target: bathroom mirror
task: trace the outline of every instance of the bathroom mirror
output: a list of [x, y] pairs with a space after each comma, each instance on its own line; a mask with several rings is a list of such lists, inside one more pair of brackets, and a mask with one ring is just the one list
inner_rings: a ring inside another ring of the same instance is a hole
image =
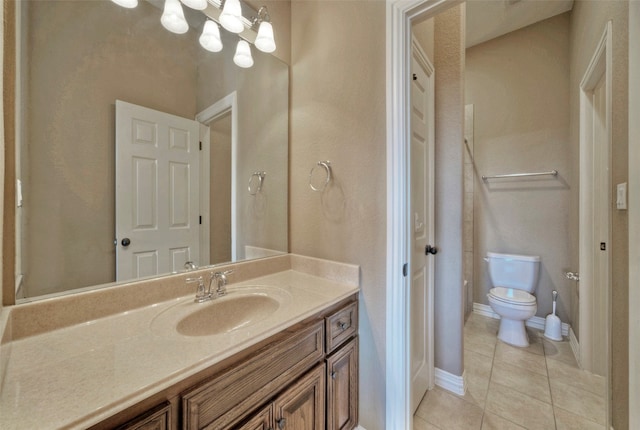
[[[17, 98], [16, 157], [17, 197], [16, 224], [16, 299], [80, 290], [116, 282], [116, 255], [125, 238], [116, 236], [116, 100], [190, 120], [203, 117], [198, 136], [204, 148], [199, 163], [200, 189], [209, 191], [204, 198], [199, 191], [178, 195], [185, 201], [198, 201], [201, 219], [196, 221], [201, 252], [179, 257], [202, 266], [287, 252], [288, 98], [288, 66], [273, 56], [252, 48], [254, 66], [245, 70], [232, 63], [238, 37], [221, 29], [223, 51], [215, 53], [204, 50], [198, 42], [205, 20], [203, 13], [184, 8], [190, 31], [182, 35], [169, 32], [161, 26], [162, 2], [140, 1], [135, 9], [125, 9], [110, 1], [23, 1], [17, 3]], [[174, 259], [172, 269], [158, 268], [157, 275], [183, 269], [183, 260]], [[251, 182], [255, 172], [264, 172], [259, 193]], [[158, 180], [158, 194], [171, 194], [164, 181]]]

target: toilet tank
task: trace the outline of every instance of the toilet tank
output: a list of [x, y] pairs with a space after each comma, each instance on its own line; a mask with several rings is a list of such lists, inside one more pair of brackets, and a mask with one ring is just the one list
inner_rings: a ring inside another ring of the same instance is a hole
[[519, 255], [488, 252], [486, 259], [488, 263], [491, 281], [494, 287], [502, 287], [518, 289], [533, 293], [537, 285], [539, 273], [540, 257], [536, 256]]

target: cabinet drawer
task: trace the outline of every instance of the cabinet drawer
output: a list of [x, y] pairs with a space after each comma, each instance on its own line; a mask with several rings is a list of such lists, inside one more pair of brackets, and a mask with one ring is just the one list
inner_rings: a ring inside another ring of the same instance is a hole
[[170, 430], [171, 414], [171, 407], [169, 403], [165, 403], [134, 419], [120, 427], [118, 427], [118, 430]]
[[331, 352], [346, 340], [356, 334], [358, 329], [358, 311], [357, 302], [354, 302], [330, 315], [325, 318], [326, 330], [326, 343], [327, 353]]
[[188, 392], [182, 396], [183, 412], [183, 424], [185, 429], [222, 428], [232, 425], [245, 417], [258, 405], [263, 404], [276, 392], [280, 390], [312, 367], [324, 357], [324, 327], [322, 321], [318, 322], [275, 344], [268, 346], [249, 359], [239, 363], [219, 376]]

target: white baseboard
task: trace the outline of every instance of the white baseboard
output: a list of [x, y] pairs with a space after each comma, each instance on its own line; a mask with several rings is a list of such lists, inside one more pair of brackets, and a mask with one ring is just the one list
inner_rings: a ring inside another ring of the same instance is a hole
[[575, 358], [580, 368], [582, 368], [580, 356], [580, 351], [578, 339], [576, 338], [575, 334], [572, 329], [571, 327], [569, 330], [569, 341]]
[[465, 373], [464, 371], [462, 376], [454, 375], [439, 368], [435, 368], [435, 384], [440, 387], [455, 394], [460, 395], [464, 395], [467, 387], [466, 382]]
[[[473, 312], [483, 316], [500, 319], [500, 316], [494, 312], [490, 305], [488, 305], [477, 303], [473, 303]], [[526, 321], [525, 324], [526, 326], [544, 331], [545, 325], [545, 318], [536, 316], [534, 316]], [[561, 326], [562, 334], [564, 337], [569, 336], [569, 324], [563, 322]]]

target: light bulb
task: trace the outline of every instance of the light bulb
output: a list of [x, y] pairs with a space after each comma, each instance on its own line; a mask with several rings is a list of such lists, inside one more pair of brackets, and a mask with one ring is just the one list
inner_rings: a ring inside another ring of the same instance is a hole
[[181, 0], [182, 3], [186, 6], [192, 9], [197, 10], [203, 10], [207, 8], [207, 0]]
[[161, 24], [168, 30], [177, 34], [182, 34], [187, 32], [189, 27], [184, 15], [182, 7], [178, 0], [165, 0], [165, 4], [163, 13], [161, 17]]
[[222, 50], [223, 46], [221, 39], [218, 25], [214, 22], [210, 20], [206, 20], [203, 31], [199, 39], [200, 45], [205, 49], [212, 52], [218, 52]]
[[239, 0], [226, 0], [223, 8], [219, 18], [221, 25], [227, 30], [233, 33], [241, 33], [244, 29], [244, 25], [241, 19], [242, 15], [241, 6]]
[[254, 62], [252, 58], [251, 53], [250, 47], [248, 42], [244, 40], [240, 40], [237, 45], [236, 51], [233, 60], [236, 65], [242, 68], [249, 68], [253, 66]]
[[276, 49], [272, 24], [266, 21], [262, 21], [260, 24], [257, 36], [255, 42], [255, 46], [261, 51], [268, 53], [274, 52]]
[[114, 3], [122, 7], [127, 8], [135, 8], [138, 4], [138, 0], [112, 0]]

